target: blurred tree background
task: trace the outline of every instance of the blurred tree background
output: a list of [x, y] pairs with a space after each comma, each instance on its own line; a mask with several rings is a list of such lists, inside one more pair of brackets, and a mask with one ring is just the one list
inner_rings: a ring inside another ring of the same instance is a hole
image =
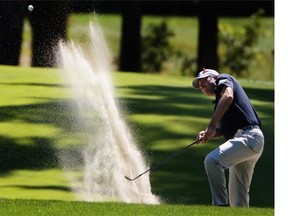
[[[51, 67], [56, 66], [55, 59], [56, 45], [59, 40], [73, 40], [79, 43], [87, 43], [87, 26], [90, 20], [94, 19], [97, 14], [114, 57], [117, 71], [148, 72], [190, 76], [194, 76], [202, 67], [213, 68], [242, 77], [248, 77], [253, 79], [274, 80], [274, 0], [234, 1], [116, 1], [62, 1], [0, 1], [0, 64]], [[34, 9], [31, 13], [27, 9], [29, 4], [34, 5]]]

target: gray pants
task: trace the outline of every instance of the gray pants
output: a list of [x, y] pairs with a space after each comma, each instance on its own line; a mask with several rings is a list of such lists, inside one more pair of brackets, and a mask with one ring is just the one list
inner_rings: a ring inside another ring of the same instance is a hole
[[[244, 130], [239, 129], [233, 138], [221, 145], [206, 156], [204, 163], [210, 186], [212, 197], [212, 205], [228, 205], [240, 207], [240, 206], [249, 207], [249, 191], [255, 165], [262, 153], [264, 145], [264, 137], [261, 130], [257, 128]], [[228, 186], [229, 196], [229, 201], [228, 198], [226, 180], [224, 170], [229, 168], [229, 182]]]

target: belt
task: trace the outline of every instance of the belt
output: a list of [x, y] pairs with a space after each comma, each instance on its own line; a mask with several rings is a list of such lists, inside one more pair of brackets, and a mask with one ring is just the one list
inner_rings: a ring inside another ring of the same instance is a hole
[[259, 129], [261, 128], [257, 125], [250, 125], [246, 126], [240, 129], [244, 131], [254, 129]]

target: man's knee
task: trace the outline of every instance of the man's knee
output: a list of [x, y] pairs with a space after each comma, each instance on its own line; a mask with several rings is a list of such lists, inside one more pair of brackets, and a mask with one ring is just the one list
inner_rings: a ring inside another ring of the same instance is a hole
[[209, 154], [205, 157], [204, 164], [207, 170], [207, 168], [216, 168], [217, 166], [217, 170], [219, 168], [226, 169], [227, 167], [221, 164], [221, 162], [216, 158], [212, 155]]
[[215, 158], [212, 157], [208, 154], [205, 158], [204, 163], [205, 167], [208, 167], [215, 166], [217, 163], [215, 159]]

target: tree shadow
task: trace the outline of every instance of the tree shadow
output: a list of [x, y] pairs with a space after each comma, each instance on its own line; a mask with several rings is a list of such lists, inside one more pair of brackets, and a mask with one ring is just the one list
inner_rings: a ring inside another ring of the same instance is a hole
[[[156, 170], [151, 172], [151, 182], [154, 193], [162, 198], [165, 203], [172, 204], [210, 204], [211, 200], [210, 196], [209, 184], [205, 172], [203, 164], [204, 156], [206, 151], [198, 147], [193, 146], [193, 147], [172, 160], [164, 164]], [[165, 158], [174, 152], [158, 151], [153, 151], [154, 157], [153, 161], [157, 162]]]
[[[211, 204], [211, 199], [209, 186], [204, 168], [203, 162], [205, 155], [219, 144], [219, 140], [214, 142], [200, 148], [194, 147], [156, 170], [151, 172], [151, 183], [153, 192], [163, 198], [166, 203], [173, 204]], [[169, 116], [169, 115], [182, 116], [193, 116], [203, 118], [210, 118], [213, 111], [212, 99], [208, 98], [197, 91], [187, 87], [147, 86], [129, 86], [128, 90], [131, 92], [131, 97], [120, 98], [124, 107], [128, 110], [129, 114], [153, 114]], [[250, 194], [252, 206], [270, 207], [274, 207], [274, 121], [274, 90], [267, 89], [244, 88], [250, 100], [272, 104], [263, 106], [258, 103], [254, 105], [259, 114], [263, 124], [263, 130], [266, 137], [265, 149], [262, 156], [256, 166]], [[143, 146], [150, 157], [151, 164], [156, 163], [166, 157], [173, 153], [173, 150], [168, 151], [151, 150], [149, 142], [165, 139], [177, 143], [181, 139], [188, 139], [197, 135], [195, 134], [185, 134], [174, 131], [168, 131], [163, 125], [151, 124], [146, 123], [145, 125], [136, 124], [136, 126], [141, 128], [139, 135], [145, 137]], [[263, 181], [264, 175], [266, 180]]]
[[274, 89], [260, 89], [248, 87], [245, 87], [244, 89], [246, 93], [251, 100], [259, 100], [265, 102], [274, 102]]
[[[203, 165], [203, 161], [206, 154], [215, 147], [216, 142], [206, 146], [194, 147], [151, 173], [151, 183], [153, 192], [162, 197], [167, 203], [176, 204], [210, 204], [210, 191]], [[120, 97], [119, 101], [124, 115], [137, 114], [152, 114], [183, 117], [188, 116], [194, 116], [200, 118], [209, 118], [213, 111], [212, 99], [206, 97], [189, 87], [181, 87], [150, 85], [144, 86], [128, 86], [129, 93], [128, 97]], [[15, 170], [23, 169], [40, 170], [59, 167], [58, 151], [55, 140], [48, 136], [44, 137], [27, 137], [30, 141], [29, 145], [21, 145], [21, 140], [2, 135], [0, 142], [0, 175], [4, 176]], [[48, 102], [18, 106], [6, 106], [0, 107], [0, 122], [15, 120], [42, 125], [51, 125], [68, 133], [77, 133], [81, 129], [78, 124], [77, 117], [72, 111], [75, 104], [71, 100], [55, 99], [51, 98]], [[265, 120], [263, 129], [268, 135], [264, 153], [257, 165], [254, 179], [256, 183], [252, 182], [251, 196], [258, 197], [251, 200], [255, 206], [273, 206], [274, 182], [274, 117], [273, 106], [255, 106]], [[177, 146], [169, 151], [151, 149], [151, 142], [166, 139], [176, 144], [181, 139], [194, 139], [197, 134], [180, 133], [176, 131], [171, 131], [159, 124], [152, 123], [140, 124], [129, 120], [129, 124], [133, 124], [142, 130], [137, 132], [137, 137], [145, 137], [142, 141], [141, 146], [150, 158], [151, 165], [173, 153]], [[274, 90], [246, 88], [247, 93], [251, 99], [270, 103], [274, 101]], [[61, 87], [57, 85], [42, 84], [48, 87]], [[262, 181], [263, 176], [270, 176], [267, 181]], [[79, 152], [73, 151], [76, 157], [80, 157]], [[128, 88], [118, 87], [119, 92]], [[72, 147], [60, 150], [71, 151]], [[24, 83], [28, 85], [36, 85], [33, 83]], [[189, 122], [182, 122], [188, 126]], [[42, 188], [51, 188], [49, 185]]]
[[8, 106], [0, 107], [0, 122], [3, 122], [11, 120], [19, 120], [24, 122], [42, 124], [51, 124], [57, 127], [61, 128], [65, 130], [73, 130], [73, 126], [77, 126], [74, 116], [70, 109], [73, 106], [71, 101], [67, 100], [52, 100], [51, 102], [34, 104], [14, 106]]
[[69, 187], [63, 186], [47, 185], [36, 186], [28, 185], [14, 185], [4, 186], [6, 185], [2, 186], [4, 185], [0, 186], [1, 188], [6, 187], [11, 187], [23, 189], [28, 190], [26, 189], [31, 190], [51, 190], [58, 191], [71, 192], [71, 189]]
[[22, 82], [3, 82], [1, 83], [0, 84], [0, 85], [4, 85], [17, 86], [33, 86], [37, 87], [37, 86], [57, 88], [64, 88], [65, 86], [61, 84], [44, 83], [40, 83], [26, 82], [20, 83]]
[[[131, 97], [127, 96], [119, 98], [120, 104], [124, 111], [126, 115], [137, 114], [150, 114], [170, 116], [196, 116], [200, 118], [205, 118], [209, 117], [209, 112], [211, 115], [213, 110], [212, 99], [203, 97], [199, 92], [195, 91], [191, 91], [191, 88], [185, 87], [152, 86], [146, 85], [148, 86], [129, 86], [129, 90]], [[135, 98], [136, 95], [140, 97]]]
[[[44, 136], [30, 135], [28, 137], [16, 138], [10, 138], [12, 137], [2, 135], [0, 138], [0, 175], [7, 175], [13, 170], [25, 169], [40, 170], [60, 167], [59, 154], [59, 147], [57, 147], [55, 139], [48, 135]], [[43, 125], [51, 125], [56, 128], [60, 128], [64, 137], [65, 133], [70, 134], [81, 132], [82, 128], [77, 124], [77, 117], [71, 111], [72, 102], [68, 100], [53, 101], [51, 102], [18, 106], [8, 106], [0, 107], [0, 122], [6, 122], [13, 121]], [[72, 147], [67, 147], [61, 151], [70, 151]], [[24, 139], [28, 144], [23, 144]], [[75, 143], [73, 144], [77, 145], [79, 144]]]
[[53, 141], [48, 138], [34, 137], [30, 138], [32, 144], [28, 145], [22, 145], [18, 143], [18, 140], [1, 136], [0, 139], [0, 175], [3, 176], [13, 170], [25, 169], [36, 170], [48, 169], [50, 168], [57, 167], [58, 160], [55, 153], [54, 145]]

